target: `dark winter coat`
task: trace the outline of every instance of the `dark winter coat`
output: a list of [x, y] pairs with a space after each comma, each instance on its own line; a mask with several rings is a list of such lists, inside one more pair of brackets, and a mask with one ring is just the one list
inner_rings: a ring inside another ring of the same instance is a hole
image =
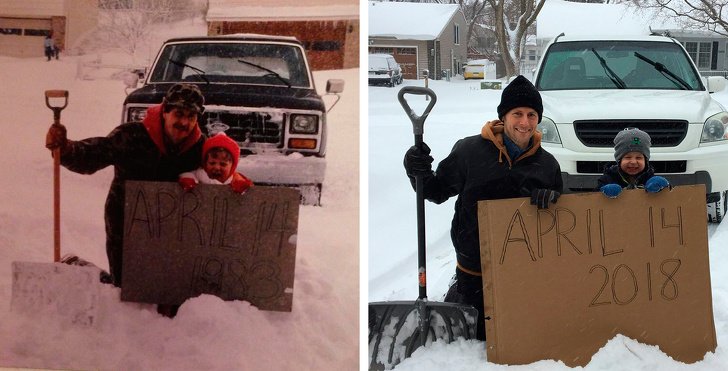
[[[455, 212], [451, 227], [451, 239], [456, 251], [458, 266], [473, 272], [481, 272], [477, 214], [477, 201], [482, 200], [503, 199], [530, 196], [532, 190], [539, 188], [553, 189], [561, 193], [563, 186], [559, 164], [552, 155], [541, 148], [541, 135], [538, 131], [533, 136], [531, 146], [514, 161], [510, 158], [503, 142], [503, 123], [499, 122], [494, 125], [484, 125], [481, 134], [464, 138], [456, 142], [450, 154], [439, 163], [435, 172], [424, 178], [424, 196], [428, 200], [439, 204], [456, 195]], [[414, 177], [410, 178], [414, 188]]]
[[179, 174], [197, 168], [200, 164], [202, 147], [205, 139], [198, 126], [188, 138], [176, 148], [166, 145], [162, 128], [162, 114], [161, 105], [150, 107], [144, 122], [125, 123], [117, 127], [105, 137], [95, 137], [82, 140], [69, 142], [70, 148], [61, 155], [61, 164], [71, 171], [83, 174], [91, 174], [108, 166], [114, 166], [114, 175], [105, 205], [106, 245], [110, 271], [117, 286], [121, 285], [122, 248], [124, 205], [124, 181], [129, 180], [152, 181], [177, 181]]
[[654, 170], [649, 163], [645, 163], [645, 170], [633, 178], [623, 172], [618, 164], [614, 164], [607, 167], [604, 171], [602, 176], [598, 180], [598, 185], [596, 190], [598, 190], [604, 185], [613, 183], [618, 184], [625, 189], [634, 189], [636, 188], [643, 189], [647, 180], [654, 176]]

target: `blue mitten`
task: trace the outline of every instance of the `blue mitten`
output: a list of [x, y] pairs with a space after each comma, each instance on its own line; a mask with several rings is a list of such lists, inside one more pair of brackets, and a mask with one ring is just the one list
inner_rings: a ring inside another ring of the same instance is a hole
[[600, 189], [600, 190], [606, 197], [610, 198], [614, 198], [618, 197], [622, 190], [622, 187], [617, 184], [612, 183], [604, 185]]
[[669, 182], [665, 178], [661, 176], [652, 176], [645, 184], [645, 188], [646, 192], [651, 193], [656, 193], [669, 186]]

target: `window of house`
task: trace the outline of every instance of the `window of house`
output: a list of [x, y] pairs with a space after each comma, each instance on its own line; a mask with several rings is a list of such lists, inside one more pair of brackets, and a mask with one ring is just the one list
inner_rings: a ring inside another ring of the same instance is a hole
[[27, 36], [43, 36], [43, 37], [51, 35], [51, 31], [46, 29], [47, 30], [41, 29], [25, 29], [24, 31], [24, 35]]
[[341, 48], [341, 43], [337, 41], [313, 41], [310, 46], [311, 51], [312, 50], [319, 51], [333, 51], [340, 50]]
[[415, 55], [416, 53], [416, 49], [414, 48], [397, 48], [397, 54], [400, 55]]
[[684, 45], [688, 53], [691, 58], [696, 64], [699, 70], [710, 69], [711, 64], [712, 42], [685, 42]]
[[370, 54], [393, 54], [393, 52], [394, 48], [390, 47], [370, 47], [369, 50], [370, 50]]
[[0, 28], [0, 34], [11, 35], [21, 35], [22, 33], [22, 29], [18, 28]]
[[459, 37], [459, 24], [454, 24], [454, 44], [458, 45], [460, 44]]

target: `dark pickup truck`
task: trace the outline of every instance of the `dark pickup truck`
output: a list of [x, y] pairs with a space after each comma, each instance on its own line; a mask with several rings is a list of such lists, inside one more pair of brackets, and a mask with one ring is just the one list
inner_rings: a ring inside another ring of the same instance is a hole
[[[238, 170], [250, 178], [257, 184], [295, 187], [300, 190], [303, 205], [319, 205], [326, 166], [327, 110], [322, 98], [317, 92], [302, 44], [293, 37], [241, 34], [221, 36], [176, 38], [166, 41], [162, 46], [141, 87], [137, 88], [137, 78], [127, 82], [127, 87], [134, 89], [124, 101], [122, 122], [143, 120], [147, 107], [160, 103], [166, 92], [173, 84], [180, 82], [197, 84], [205, 96], [205, 111], [200, 120], [201, 131], [209, 136], [222, 131], [238, 142], [242, 152]], [[332, 79], [327, 81], [326, 94], [337, 94], [343, 91], [344, 80]]]

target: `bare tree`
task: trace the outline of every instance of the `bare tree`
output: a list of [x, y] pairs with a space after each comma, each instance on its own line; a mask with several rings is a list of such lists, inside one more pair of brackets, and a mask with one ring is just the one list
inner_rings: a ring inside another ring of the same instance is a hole
[[654, 8], [663, 11], [666, 16], [675, 20], [680, 24], [688, 28], [707, 29], [728, 37], [728, 1], [702, 0], [632, 0], [633, 5], [643, 8]]
[[494, 26], [498, 49], [505, 67], [505, 77], [509, 78], [516, 75], [520, 70], [521, 53], [527, 36], [528, 29], [535, 21], [546, 0], [486, 0], [493, 11], [494, 19]]
[[107, 48], [117, 48], [129, 54], [134, 56], [139, 48], [148, 42], [153, 25], [174, 20], [183, 17], [188, 17], [201, 9], [189, 0], [101, 0], [99, 4], [99, 15], [97, 29], [87, 42]]

